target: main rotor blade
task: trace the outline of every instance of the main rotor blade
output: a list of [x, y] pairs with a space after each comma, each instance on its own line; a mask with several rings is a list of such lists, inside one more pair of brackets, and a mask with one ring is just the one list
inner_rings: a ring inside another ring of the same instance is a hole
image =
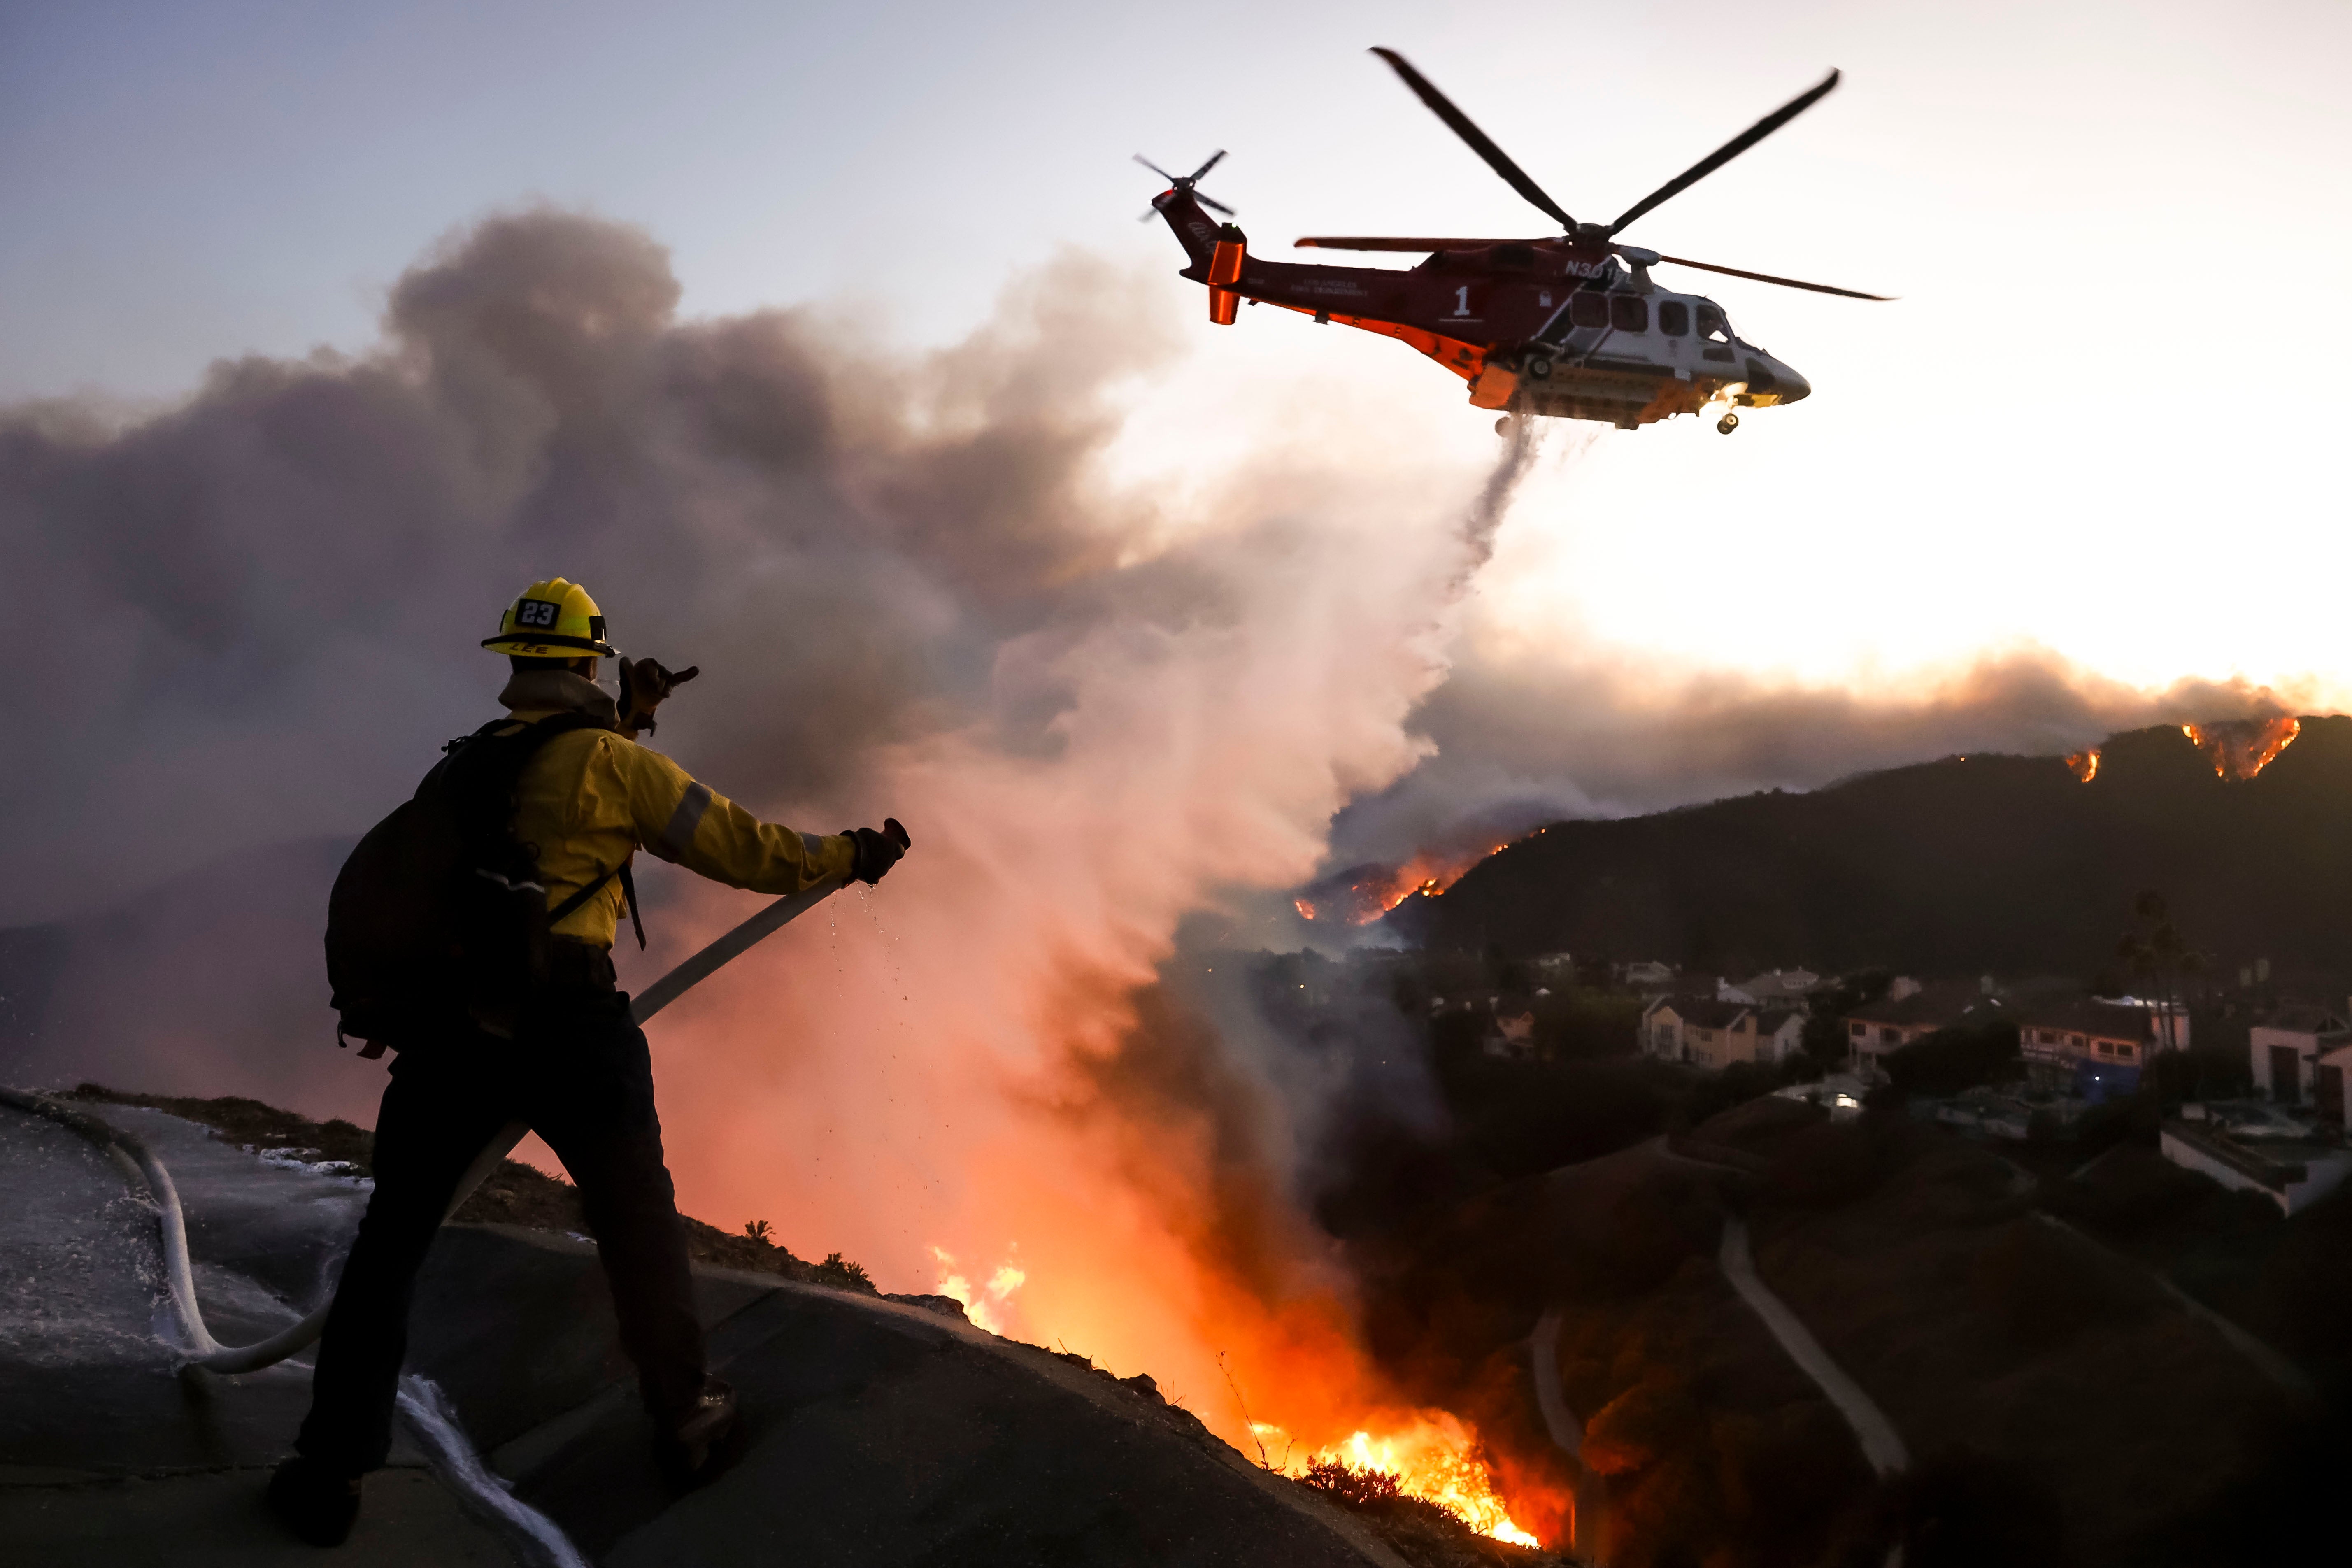
[[1226, 154], [1225, 150], [1218, 150], [1189, 177], [1196, 182], [1213, 169]]
[[1235, 216], [1234, 209], [1214, 199], [1207, 196], [1196, 189], [1191, 192], [1195, 200], [1201, 205], [1231, 216]]
[[1757, 281], [1853, 299], [1878, 301], [1892, 301], [1900, 297], [1883, 296], [1670, 256], [1660, 255], [1659, 261]]
[[1509, 244], [1533, 245], [1546, 240], [1465, 237], [1406, 237], [1311, 236], [1296, 240], [1294, 247], [1316, 247], [1363, 251], [1433, 252], [1442, 250], [1477, 249]]
[[1177, 182], [1177, 177], [1161, 169], [1155, 163], [1137, 153], [1132, 160], [1169, 181], [1172, 187]]
[[1790, 121], [1836, 87], [1841, 79], [1841, 72], [1833, 68], [1824, 80], [1766, 117], [1633, 206], [1612, 223], [1607, 232], [1612, 236], [1641, 216], [1718, 168]]
[[1570, 231], [1576, 226], [1574, 220], [1457, 108], [1407, 61], [1392, 49], [1376, 47], [1371, 51], [1384, 59], [1413, 92], [1522, 196]]

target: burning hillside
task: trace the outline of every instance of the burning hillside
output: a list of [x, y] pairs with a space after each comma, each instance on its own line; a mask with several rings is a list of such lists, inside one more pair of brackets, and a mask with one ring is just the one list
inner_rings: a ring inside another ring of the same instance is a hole
[[2181, 732], [2208, 754], [2219, 777], [2241, 781], [2252, 779], [2301, 733], [2302, 724], [2298, 718], [2282, 715], [2260, 720], [2226, 721], [2181, 726]]
[[1301, 919], [1336, 925], [1362, 926], [1376, 921], [1412, 897], [1439, 897], [1473, 867], [1508, 847], [1497, 842], [1471, 851], [1421, 851], [1402, 865], [1363, 864], [1323, 877], [1291, 900]]

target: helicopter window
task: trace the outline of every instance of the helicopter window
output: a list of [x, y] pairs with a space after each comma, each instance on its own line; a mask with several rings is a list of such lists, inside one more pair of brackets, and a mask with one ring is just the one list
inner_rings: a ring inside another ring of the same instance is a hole
[[1678, 337], [1687, 335], [1690, 329], [1690, 315], [1688, 306], [1678, 300], [1660, 302], [1657, 310], [1657, 325], [1660, 331], [1665, 334]]
[[1647, 332], [1649, 325], [1648, 301], [1641, 298], [1628, 295], [1618, 295], [1612, 298], [1612, 325], [1617, 331], [1624, 332]]
[[1717, 342], [1728, 342], [1730, 339], [1727, 320], [1718, 306], [1702, 302], [1697, 308], [1697, 328], [1701, 336]]
[[1609, 308], [1606, 295], [1592, 291], [1579, 291], [1570, 298], [1570, 319], [1573, 325], [1580, 328], [1606, 327], [1609, 323]]

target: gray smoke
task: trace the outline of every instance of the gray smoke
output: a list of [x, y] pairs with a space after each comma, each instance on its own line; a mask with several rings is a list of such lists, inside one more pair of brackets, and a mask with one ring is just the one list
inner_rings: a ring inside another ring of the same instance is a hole
[[[666, 254], [636, 229], [537, 211], [483, 223], [409, 271], [391, 292], [383, 349], [365, 357], [222, 363], [181, 408], [123, 428], [65, 404], [0, 410], [0, 614], [39, 676], [15, 692], [13, 764], [0, 780], [0, 924], [86, 910], [250, 844], [360, 829], [408, 791], [441, 741], [488, 716], [497, 662], [475, 648], [504, 599], [530, 580], [562, 573], [599, 591], [624, 647], [707, 672], [667, 721], [727, 787], [772, 800], [843, 800], [872, 749], [990, 707], [994, 649], [1059, 617], [1087, 618], [1125, 531], [1089, 491], [1089, 467], [1116, 422], [1105, 389], [1165, 358], [1169, 345], [1123, 306], [1132, 283], [1075, 258], [1048, 265], [970, 342], [926, 360], [896, 361], [800, 311], [681, 325]], [[991, 720], [1031, 731], [1051, 712], [1050, 694], [1029, 692]]]
[[1723, 671], [1662, 685], [1634, 662], [1596, 656], [1565, 636], [1552, 662], [1509, 667], [1463, 660], [1413, 715], [1413, 726], [1434, 744], [1430, 757], [1386, 789], [1360, 797], [1335, 819], [1330, 863], [1400, 862], [1419, 850], [1475, 852], [1552, 820], [1637, 815], [1761, 790], [1810, 790], [1855, 773], [1970, 752], [2062, 755], [2127, 728], [2302, 711], [2293, 696], [2241, 682], [2185, 679], [2153, 692], [2104, 679], [2042, 649], [1988, 655], [1943, 681], [1886, 695], [1782, 684]]

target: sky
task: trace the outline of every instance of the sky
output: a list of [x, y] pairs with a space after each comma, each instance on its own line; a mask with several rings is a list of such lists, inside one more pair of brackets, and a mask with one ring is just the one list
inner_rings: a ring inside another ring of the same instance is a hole
[[[2352, 682], [2344, 640], [2289, 584], [2340, 581], [2352, 561], [2331, 368], [2352, 351], [2352, 204], [2342, 158], [2352, 114], [2334, 71], [2352, 44], [2352, 11], [2339, 5], [1962, 5], [1333, 6], [814, 6], [215, 3], [5, 7], [0, 29], [0, 400], [76, 395], [136, 412], [186, 395], [215, 359], [369, 349], [394, 279], [434, 244], [488, 214], [540, 202], [640, 225], [669, 250], [687, 319], [814, 302], [873, 341], [917, 350], [953, 342], [985, 319], [1005, 286], [1068, 247], [1146, 272], [1180, 264], [1163, 228], [1134, 222], [1158, 184], [1129, 154], [1182, 168], [1230, 149], [1209, 183], [1270, 255], [1313, 230], [1543, 232], [1546, 227], [1364, 51], [1383, 43], [1412, 57], [1577, 216], [1608, 216], [1836, 65], [1844, 85], [1790, 128], [1637, 224], [1628, 237], [1679, 253], [1901, 296], [1877, 306], [1682, 272], [1817, 388], [1805, 405], [1755, 415], [1728, 440], [1694, 419], [1637, 431], [1551, 428], [1461, 628], [1465, 658], [1527, 672], [1601, 652], [1664, 689], [1717, 676], [1900, 696], [2021, 648], [2137, 687], [2239, 678], [2331, 706]], [[1179, 488], [1274, 427], [1310, 439], [1407, 441], [1471, 473], [1495, 444], [1458, 383], [1396, 345], [1268, 312], [1215, 330], [1188, 287], [1137, 299], [1182, 332], [1186, 353], [1135, 389], [1120, 460], [1138, 481]]]

